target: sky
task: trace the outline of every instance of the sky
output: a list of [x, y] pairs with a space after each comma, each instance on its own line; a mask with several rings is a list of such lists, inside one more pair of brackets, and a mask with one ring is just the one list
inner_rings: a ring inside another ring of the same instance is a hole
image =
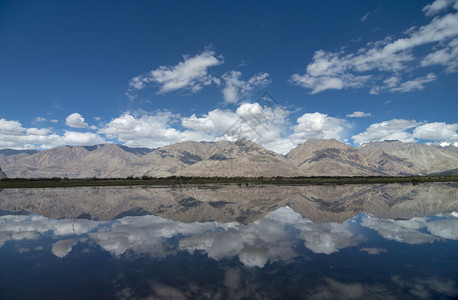
[[132, 147], [155, 148], [187, 140], [206, 141], [249, 139], [283, 155], [309, 138], [334, 138], [355, 147], [369, 142], [386, 140], [458, 146], [458, 0], [412, 1], [143, 1], [14, 1], [0, 0], [0, 149], [47, 149], [58, 146], [116, 143]]

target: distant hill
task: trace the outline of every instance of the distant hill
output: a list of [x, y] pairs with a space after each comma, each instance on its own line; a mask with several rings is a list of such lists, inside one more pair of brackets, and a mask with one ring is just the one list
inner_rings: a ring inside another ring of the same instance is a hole
[[373, 176], [447, 174], [455, 174], [458, 167], [458, 152], [455, 146], [441, 147], [395, 141], [375, 142], [355, 148], [333, 139], [311, 139], [293, 149], [285, 156], [280, 155], [246, 139], [236, 141], [202, 142], [189, 141], [165, 146], [157, 149], [133, 148], [115, 144], [105, 144], [87, 147], [83, 146], [64, 146], [41, 151], [0, 150], [0, 166], [6, 176], [13, 178], [67, 177], [71, 178], [108, 177], [148, 176], [157, 177], [179, 176], [252, 177], [268, 177], [281, 176], [285, 177], [302, 176]]

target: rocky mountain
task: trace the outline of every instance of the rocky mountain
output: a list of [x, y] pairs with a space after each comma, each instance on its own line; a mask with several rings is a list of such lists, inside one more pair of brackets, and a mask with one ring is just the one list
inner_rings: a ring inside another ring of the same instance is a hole
[[449, 149], [422, 144], [410, 143], [405, 143], [398, 141], [384, 141], [382, 142], [372, 142], [358, 147], [358, 150], [363, 153], [373, 161], [381, 166], [386, 170], [392, 173], [397, 173], [400, 175], [423, 175], [448, 171], [458, 168], [458, 156], [456, 151]]
[[0, 180], [2, 178], [6, 178], [7, 177], [5, 173], [3, 172], [1, 168], [0, 169]]
[[21, 150], [5, 149], [1, 149], [0, 152], [0, 166], [6, 165], [22, 159], [38, 152], [40, 151], [36, 150]]
[[243, 138], [235, 142], [224, 141], [212, 142], [195, 142], [191, 141], [174, 144], [156, 149], [134, 148], [113, 144], [108, 144], [93, 146], [67, 146], [41, 151], [0, 150], [0, 166], [8, 177], [13, 178], [66, 177], [70, 178], [148, 176], [159, 177], [176, 176], [219, 176], [224, 177], [245, 176], [249, 177], [296, 176], [375, 176], [426, 174], [455, 174], [458, 167], [458, 153], [455, 148], [444, 148], [419, 144], [397, 142], [376, 142], [355, 148], [335, 140], [325, 140], [311, 139], [291, 150], [285, 157]]
[[298, 166], [305, 176], [310, 176], [314, 175], [327, 176], [362, 176], [397, 175], [396, 171], [387, 170], [373, 161], [363, 153], [352, 147], [334, 139], [327, 140], [325, 139], [309, 139], [304, 143], [291, 150], [285, 157]]
[[299, 169], [282, 156], [245, 139], [234, 142], [225, 141], [213, 142], [196, 142], [190, 141], [169, 145], [155, 150], [139, 158], [123, 168], [119, 168], [110, 173], [111, 177], [143, 176], [164, 177], [173, 175], [186, 176], [219, 176], [223, 177], [244, 176], [252, 177], [261, 176], [298, 176], [302, 175]]
[[41, 151], [6, 165], [3, 168], [4, 172], [10, 177], [30, 178], [49, 177], [54, 177], [83, 178], [96, 176], [97, 177], [109, 177], [112, 172], [126, 166], [140, 157], [134, 153], [126, 151], [123, 147], [115, 144], [105, 144], [90, 147], [80, 146], [70, 146], [58, 147], [47, 150]]
[[195, 163], [210, 157], [212, 152], [213, 143], [205, 142], [186, 141], [186, 142], [169, 145], [154, 150], [138, 159], [125, 168], [116, 170], [112, 173], [112, 177], [142, 176], [165, 177], [173, 175], [185, 169]]
[[255, 177], [264, 176], [268, 177], [281, 176], [301, 176], [303, 173], [292, 163], [280, 155], [246, 139], [242, 139], [235, 142], [220, 141], [214, 144], [208, 153], [211, 155], [176, 174], [183, 176], [238, 177]]

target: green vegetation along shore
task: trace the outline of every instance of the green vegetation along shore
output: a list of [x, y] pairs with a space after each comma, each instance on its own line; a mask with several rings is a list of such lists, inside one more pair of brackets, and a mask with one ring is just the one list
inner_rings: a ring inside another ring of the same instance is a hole
[[96, 177], [84, 179], [52, 178], [38, 178], [34, 179], [12, 178], [5, 178], [0, 180], [0, 188], [41, 188], [64, 187], [99, 186], [123, 186], [146, 185], [169, 186], [217, 184], [227, 184], [250, 185], [266, 184], [279, 185], [313, 185], [336, 184], [370, 184], [393, 183], [410, 183], [415, 184], [429, 182], [458, 182], [458, 175], [439, 176], [398, 176], [394, 177], [380, 176], [372, 176], [366, 177], [362, 176], [348, 177], [328, 177], [322, 176], [302, 177], [183, 177], [175, 176], [160, 178], [156, 178], [145, 176], [141, 177], [113, 178], [96, 178]]

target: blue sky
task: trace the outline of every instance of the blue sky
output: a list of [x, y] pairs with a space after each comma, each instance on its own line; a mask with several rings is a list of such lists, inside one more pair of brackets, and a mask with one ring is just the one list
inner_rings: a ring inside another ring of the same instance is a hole
[[[129, 1], [0, 1], [0, 148], [29, 149], [45, 149], [62, 145], [89, 145], [114, 142], [133, 147], [158, 147], [187, 140], [233, 140], [244, 137], [282, 154], [310, 138], [335, 138], [354, 146], [372, 141], [396, 139], [409, 142], [458, 145], [458, 0], [428, 1]], [[270, 96], [260, 99], [266, 91]]]

